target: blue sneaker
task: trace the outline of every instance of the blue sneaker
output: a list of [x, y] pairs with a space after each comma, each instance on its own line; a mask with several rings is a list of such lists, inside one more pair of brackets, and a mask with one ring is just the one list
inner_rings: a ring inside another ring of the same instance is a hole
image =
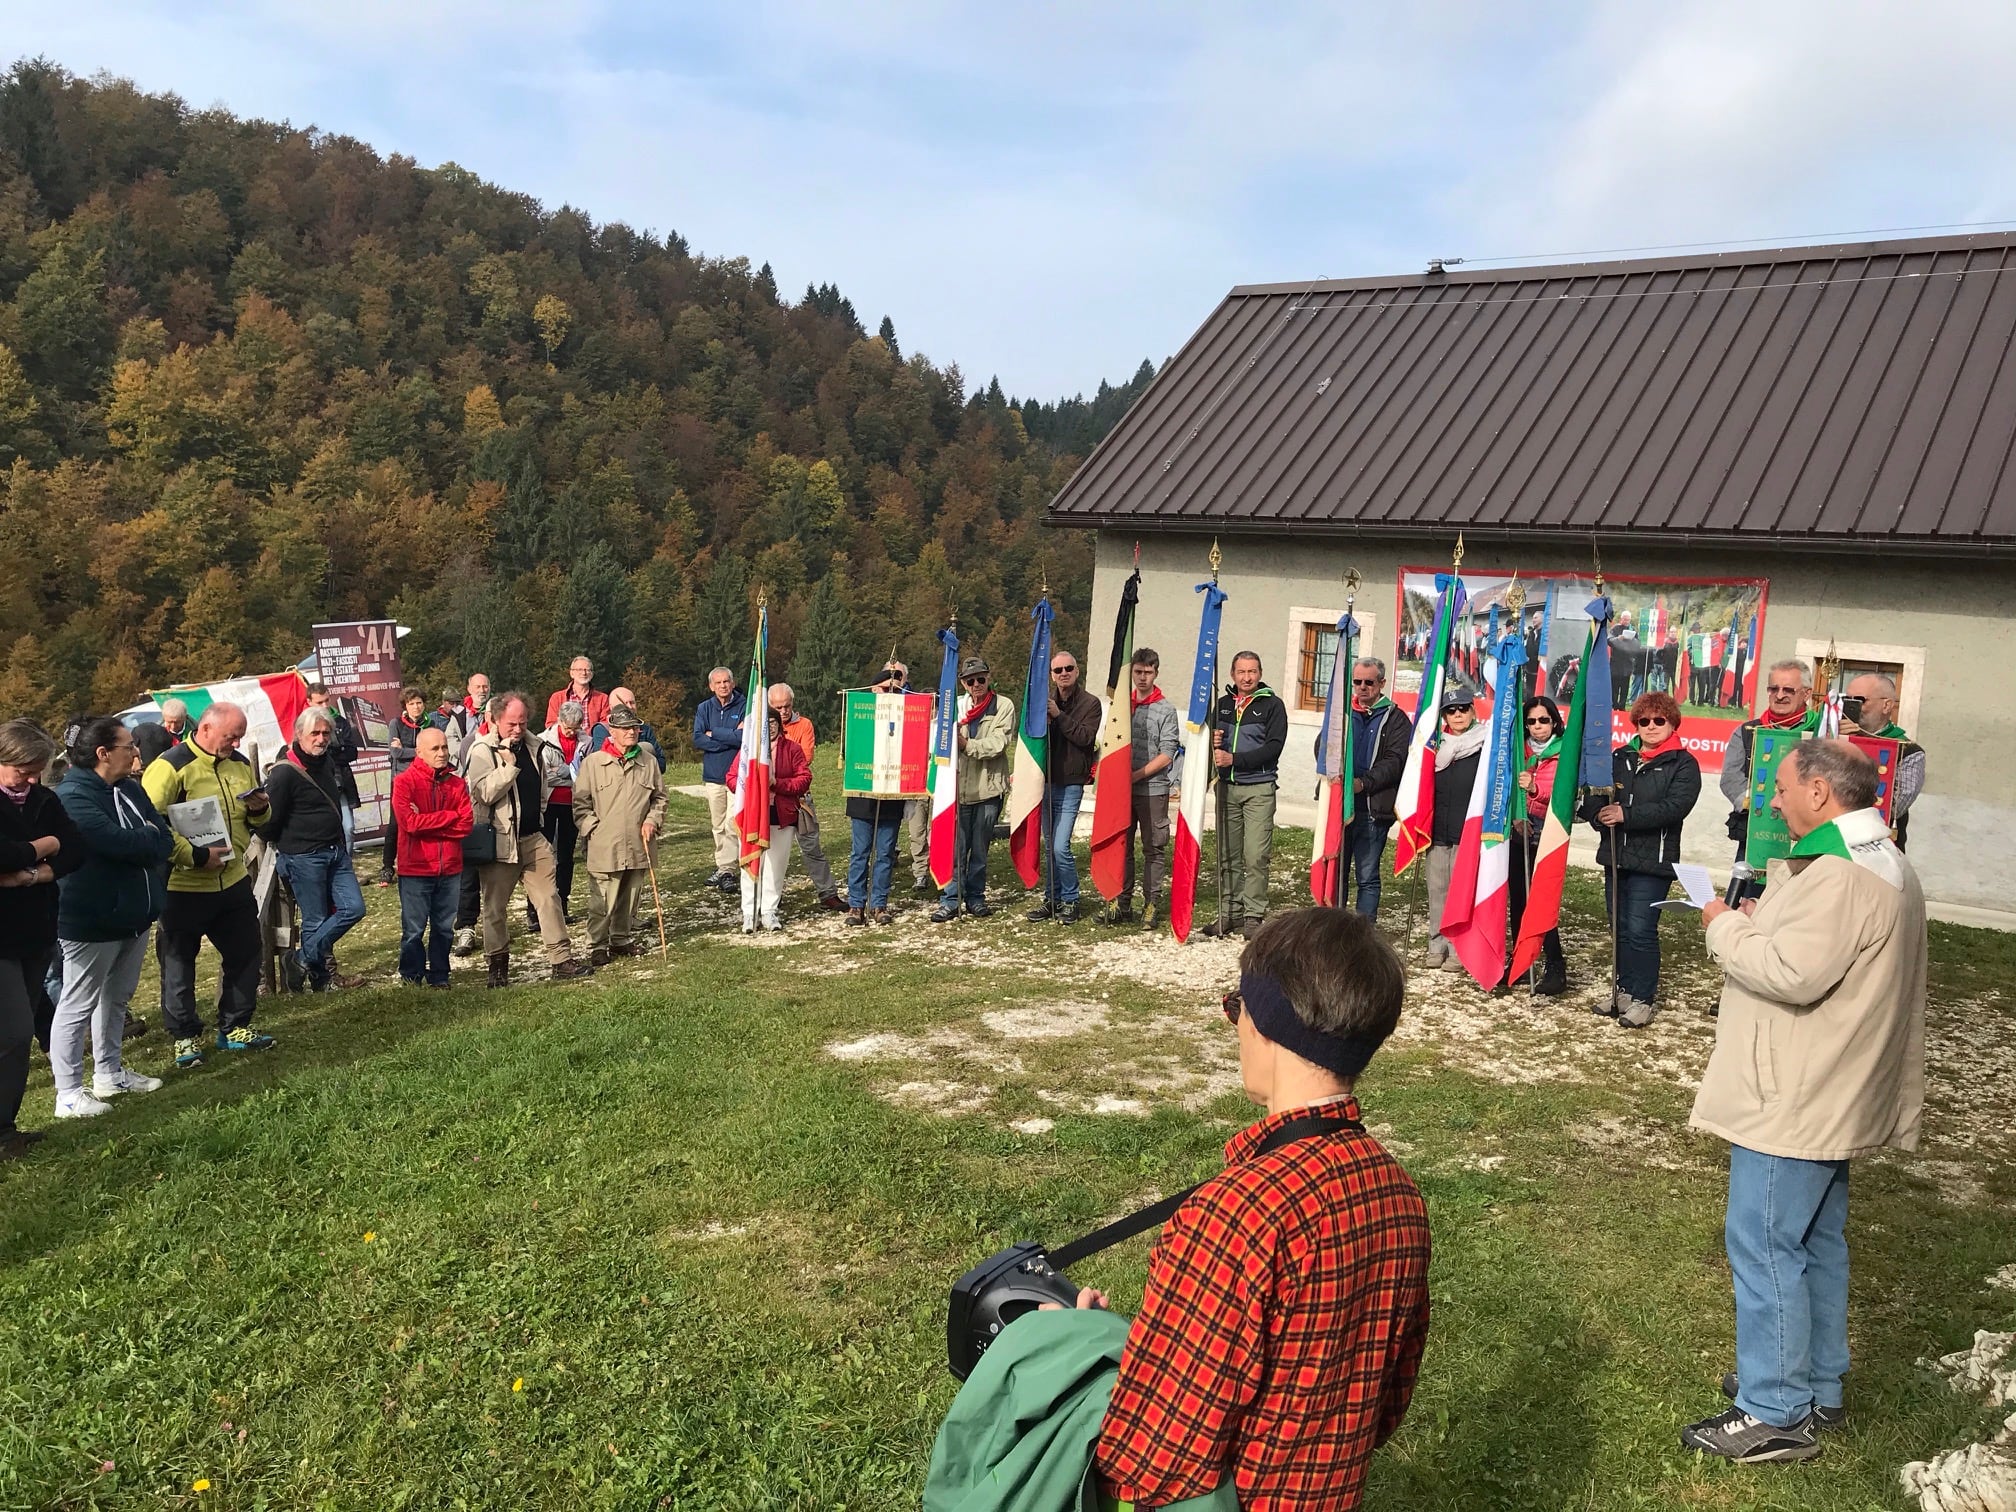
[[241, 1027], [227, 1032], [220, 1030], [217, 1037], [217, 1047], [221, 1050], [235, 1052], [268, 1050], [274, 1046], [275, 1040], [270, 1036], [247, 1027]]
[[204, 1064], [205, 1056], [201, 1041], [193, 1036], [175, 1040], [175, 1065], [180, 1069], [190, 1069]]

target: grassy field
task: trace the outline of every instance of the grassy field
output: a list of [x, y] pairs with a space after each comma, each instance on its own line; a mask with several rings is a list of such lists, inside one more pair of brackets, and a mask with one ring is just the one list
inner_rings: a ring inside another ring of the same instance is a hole
[[[945, 1288], [963, 1266], [1013, 1238], [1061, 1239], [1213, 1170], [1224, 1138], [1250, 1118], [1215, 997], [1234, 977], [1233, 947], [1025, 924], [1016, 912], [935, 929], [910, 905], [892, 930], [846, 931], [793, 879], [787, 933], [746, 941], [729, 927], [734, 901], [703, 892], [705, 807], [675, 798], [661, 872], [672, 958], [619, 963], [586, 983], [483, 991], [479, 958], [445, 995], [397, 987], [395, 895], [379, 889], [342, 959], [390, 986], [261, 1005], [277, 1051], [173, 1074], [158, 1027], [133, 1058], [170, 1085], [90, 1123], [59, 1126], [35, 1158], [0, 1170], [0, 1508], [914, 1508], [935, 1428], [954, 1391], [942, 1361]], [[1637, 1036], [1569, 1001], [1541, 1009], [1441, 973], [1416, 979], [1406, 1025], [1361, 1088], [1367, 1115], [1422, 1185], [1435, 1228], [1434, 1331], [1410, 1417], [1374, 1465], [1372, 1505], [1416, 1509], [1895, 1509], [1897, 1467], [1983, 1436], [1987, 1414], [1914, 1363], [2010, 1322], [2016, 1299], [1983, 1279], [2016, 1258], [2009, 1110], [2016, 1105], [2016, 941], [1938, 927], [1929, 1140], [1924, 1154], [1858, 1165], [1853, 1210], [1853, 1427], [1803, 1468], [1740, 1471], [1694, 1463], [1677, 1448], [1677, 1427], [1720, 1406], [1713, 1383], [1731, 1362], [1732, 1312], [1720, 1242], [1723, 1148], [1684, 1130], [1691, 1085], [1712, 1036], [1713, 982], [1687, 918], [1666, 923], [1674, 1006]], [[1584, 985], [1605, 974], [1601, 920], [1578, 882], [1570, 954]], [[1146, 1240], [1099, 1257], [1079, 1278], [1138, 1302]], [[40, 1058], [23, 1123], [45, 1124], [52, 1099]], [[1293, 885], [1307, 839], [1283, 836], [1276, 886]], [[519, 938], [520, 973], [537, 977], [535, 941]], [[1405, 918], [1405, 892], [1388, 890], [1387, 920]]]

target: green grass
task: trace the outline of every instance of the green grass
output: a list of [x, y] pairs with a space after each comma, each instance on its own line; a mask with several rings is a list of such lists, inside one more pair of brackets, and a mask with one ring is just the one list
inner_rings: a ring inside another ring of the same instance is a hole
[[[944, 1292], [964, 1265], [1015, 1237], [1062, 1239], [1143, 1198], [1202, 1177], [1249, 1110], [1235, 1094], [1194, 1108], [1153, 1096], [1142, 1119], [1072, 1112], [1038, 1095], [1108, 1090], [1126, 1053], [1174, 1011], [1208, 1014], [1215, 978], [1179, 993], [1073, 970], [1094, 928], [1063, 937], [1004, 915], [947, 929], [936, 953], [872, 932], [757, 950], [718, 935], [733, 905], [692, 889], [706, 865], [701, 804], [677, 798], [663, 862], [674, 962], [628, 962], [584, 984], [483, 992], [466, 970], [448, 994], [386, 989], [261, 1004], [278, 1050], [174, 1075], [157, 1028], [134, 1059], [171, 1084], [90, 1124], [59, 1126], [34, 1159], [0, 1171], [0, 1507], [467, 1508], [914, 1508], [934, 1432], [954, 1389], [943, 1367]], [[1604, 1115], [1684, 1126], [1687, 1092], [1643, 1077], [1501, 1086], [1433, 1044], [1409, 1044], [1378, 1062], [1363, 1089], [1369, 1119], [1391, 1127], [1430, 1204], [1435, 1243], [1433, 1336], [1408, 1424], [1375, 1464], [1371, 1505], [1416, 1508], [1894, 1508], [1896, 1467], [1981, 1435], [1985, 1415], [1912, 1364], [2009, 1318], [1981, 1278], [2016, 1257], [2006, 1144], [1973, 1162], [1979, 1200], [1955, 1205], [1900, 1161], [1858, 1167], [1854, 1208], [1854, 1428], [1812, 1466], [1745, 1473], [1691, 1463], [1677, 1448], [1677, 1426], [1720, 1405], [1713, 1384], [1731, 1357], [1731, 1304], [1720, 1249], [1720, 1147], [1675, 1133], [1676, 1170], [1585, 1147], [1568, 1131]], [[943, 1047], [921, 1071], [833, 1059], [824, 1047], [875, 1033], [976, 1035], [984, 1011], [1104, 995], [1107, 1035], [1025, 1042], [984, 1072]], [[1942, 992], [1978, 995], [2010, 980], [2006, 940], [1942, 927], [1935, 940]], [[906, 1075], [987, 1080], [986, 1106], [959, 1118], [894, 1105], [886, 1093]], [[344, 966], [390, 976], [394, 895], [371, 889], [372, 917], [343, 949]], [[1138, 1301], [1147, 1245], [1136, 1241], [1083, 1268], [1124, 1307]], [[1675, 971], [1698, 970], [1698, 942], [1669, 924]], [[24, 1123], [47, 1119], [49, 1084], [39, 1069]], [[1033, 1138], [1006, 1125], [1036, 1111], [1056, 1124]], [[827, 798], [830, 849], [844, 851], [838, 801]], [[1307, 844], [1283, 838], [1282, 881]], [[1576, 927], [1598, 934], [1583, 888]]]

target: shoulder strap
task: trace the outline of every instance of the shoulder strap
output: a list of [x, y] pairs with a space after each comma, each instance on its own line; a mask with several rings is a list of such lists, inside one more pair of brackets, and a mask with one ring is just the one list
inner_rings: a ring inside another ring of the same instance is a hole
[[[1063, 1270], [1124, 1240], [1152, 1228], [1159, 1228], [1206, 1183], [1200, 1183], [1104, 1226], [1047, 1254], [1052, 1269]], [[1289, 1121], [1262, 1142], [1255, 1155], [1264, 1155], [1301, 1139], [1326, 1136], [1338, 1132], [1364, 1133], [1364, 1125], [1356, 1120], [1339, 1120], [1311, 1114]]]

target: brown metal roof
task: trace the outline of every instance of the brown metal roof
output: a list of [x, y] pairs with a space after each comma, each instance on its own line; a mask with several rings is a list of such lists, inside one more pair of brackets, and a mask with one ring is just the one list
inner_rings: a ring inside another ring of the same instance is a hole
[[2016, 232], [1686, 257], [1234, 288], [1050, 505], [1051, 524], [1223, 530], [1618, 534], [1651, 532], [1677, 539], [1972, 552], [2016, 547]]

